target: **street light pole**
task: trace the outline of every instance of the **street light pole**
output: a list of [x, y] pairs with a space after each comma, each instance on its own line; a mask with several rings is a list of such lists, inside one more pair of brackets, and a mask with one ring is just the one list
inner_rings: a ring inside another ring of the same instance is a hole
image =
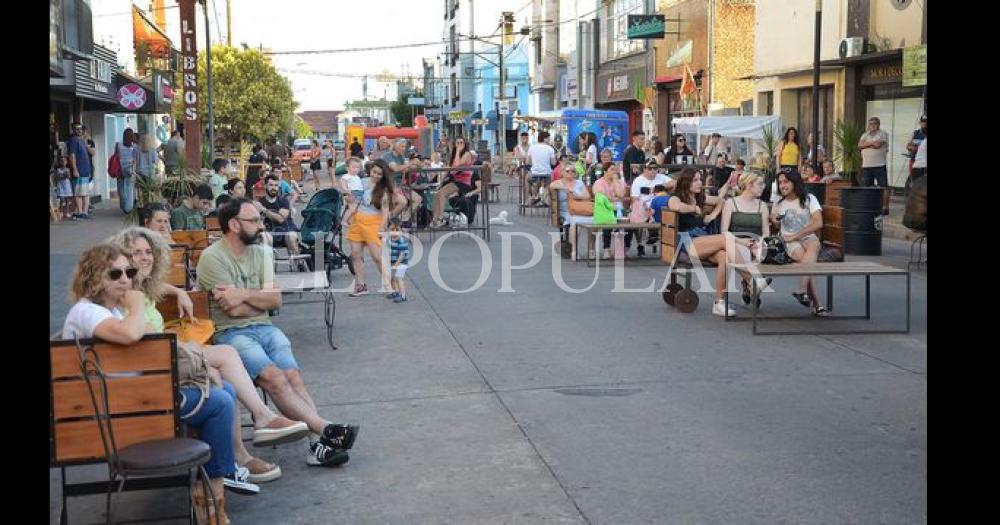
[[813, 75], [812, 98], [812, 124], [813, 144], [810, 152], [814, 173], [822, 173], [821, 169], [818, 163], [819, 127], [819, 109], [818, 105], [819, 99], [819, 70], [821, 35], [822, 5], [822, 0], [815, 0], [815, 29]]

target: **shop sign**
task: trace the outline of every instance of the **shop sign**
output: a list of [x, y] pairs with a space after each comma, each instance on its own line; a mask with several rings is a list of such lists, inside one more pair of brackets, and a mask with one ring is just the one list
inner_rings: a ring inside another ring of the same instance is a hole
[[643, 80], [645, 76], [645, 68], [643, 67], [612, 73], [605, 76], [599, 76], [597, 85], [601, 88], [598, 94], [598, 102], [610, 102], [635, 99], [636, 91], [636, 87], [644, 84]]
[[174, 92], [171, 79], [162, 73], [156, 72], [154, 75], [157, 105], [164, 105], [168, 106], [172, 104], [174, 100]]
[[450, 123], [455, 124], [463, 124], [466, 116], [467, 116], [467, 112], [461, 111], [450, 111], [448, 114], [448, 119]]
[[138, 110], [145, 106], [147, 99], [146, 92], [144, 88], [134, 83], [128, 83], [121, 86], [117, 94], [117, 101], [122, 107], [128, 110]]
[[657, 15], [627, 15], [627, 39], [663, 39], [665, 31], [665, 15]]
[[878, 64], [870, 65], [863, 68], [861, 82], [864, 85], [871, 85], [902, 82], [902, 67], [901, 63], [880, 63]]
[[902, 83], [903, 87], [908, 87], [925, 86], [927, 82], [926, 76], [927, 72], [926, 65], [926, 45], [919, 45], [903, 49]]

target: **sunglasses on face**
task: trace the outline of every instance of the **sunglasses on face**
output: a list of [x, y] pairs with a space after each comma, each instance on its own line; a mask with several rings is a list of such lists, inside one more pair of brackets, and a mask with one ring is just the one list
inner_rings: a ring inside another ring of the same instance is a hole
[[108, 271], [107, 275], [112, 281], [116, 281], [120, 279], [123, 274], [129, 279], [133, 279], [138, 273], [138, 268], [130, 267], [124, 270], [117, 268], [112, 269]]

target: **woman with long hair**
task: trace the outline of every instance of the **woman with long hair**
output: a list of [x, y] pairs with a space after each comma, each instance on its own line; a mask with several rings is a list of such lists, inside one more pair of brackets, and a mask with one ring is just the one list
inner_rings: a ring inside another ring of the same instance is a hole
[[[740, 192], [737, 196], [726, 199], [721, 216], [721, 230], [735, 235], [735, 244], [733, 249], [742, 261], [749, 261], [756, 242], [763, 242], [763, 238], [769, 236], [768, 209], [761, 200], [764, 184], [762, 175], [751, 172], [745, 172], [739, 176], [738, 185]], [[742, 284], [742, 298], [745, 304], [749, 304], [752, 298], [749, 283], [749, 275], [745, 272], [740, 272]], [[762, 290], [769, 284], [770, 279], [758, 281], [758, 290]]]
[[[441, 186], [435, 197], [434, 210], [431, 227], [436, 229], [444, 225], [442, 217], [445, 204], [452, 195], [457, 194], [463, 196], [473, 189], [472, 176], [472, 171], [453, 171], [448, 173], [448, 181]], [[451, 157], [448, 165], [453, 168], [468, 167], [473, 165], [473, 158], [465, 138], [460, 136], [454, 139], [455, 145], [451, 153]]]
[[[145, 294], [136, 288], [133, 281], [138, 277], [139, 269], [134, 266], [127, 250], [118, 244], [106, 242], [88, 248], [81, 254], [70, 281], [69, 299], [74, 303], [67, 315], [62, 332], [63, 339], [93, 338], [119, 345], [131, 345], [140, 340], [147, 331], [144, 312]], [[222, 383], [221, 387], [213, 386], [203, 400], [201, 391], [197, 386], [180, 387], [180, 421], [189, 426], [200, 429], [200, 439], [210, 446], [211, 456], [204, 468], [215, 499], [218, 523], [228, 523], [225, 512], [224, 478], [235, 476], [238, 470], [233, 445], [239, 436], [232, 433], [240, 428], [235, 409], [235, 394], [230, 383]], [[209, 518], [203, 515], [206, 496], [203, 485], [198, 483], [192, 493], [197, 503], [199, 518]], [[247, 491], [260, 490], [256, 486], [245, 484]]]
[[118, 154], [121, 167], [121, 172], [117, 180], [117, 189], [120, 209], [126, 214], [131, 212], [135, 204], [134, 183], [134, 178], [137, 173], [137, 164], [138, 150], [136, 142], [136, 134], [132, 128], [125, 128], [121, 142], [115, 144], [115, 149]]
[[597, 138], [595, 134], [590, 132], [581, 132], [578, 137], [580, 158], [584, 161], [584, 167], [588, 169], [599, 161], [597, 144]]
[[651, 152], [649, 156], [655, 158], [657, 164], [661, 165], [666, 163], [665, 160], [666, 156], [665, 155], [663, 143], [658, 139], [653, 139], [651, 147]]
[[673, 136], [671, 146], [663, 151], [664, 155], [663, 164], [677, 164], [677, 157], [688, 156], [694, 157], [694, 152], [687, 146], [686, 139], [683, 134], [678, 133]]
[[[793, 170], [779, 173], [777, 183], [781, 198], [773, 207], [771, 214], [771, 222], [780, 227], [780, 234], [785, 243], [786, 252], [795, 262], [816, 263], [821, 246], [821, 242], [816, 234], [823, 226], [822, 209], [815, 196], [806, 192], [801, 174]], [[799, 289], [791, 295], [803, 306], [812, 308], [815, 316], [830, 316], [829, 310], [821, 305], [813, 277], [801, 277], [799, 283]]]
[[355, 289], [348, 296], [353, 297], [367, 295], [369, 291], [364, 279], [363, 253], [366, 248], [379, 273], [383, 289], [388, 288], [387, 276], [383, 271], [380, 255], [382, 241], [380, 235], [386, 229], [393, 203], [394, 189], [390, 169], [387, 163], [380, 158], [369, 164], [370, 168], [369, 176], [365, 181], [364, 193], [357, 203], [357, 210], [354, 215], [346, 237], [351, 246], [351, 255], [355, 272]]
[[[122, 247], [131, 253], [132, 262], [139, 271], [134, 281], [135, 288], [142, 291], [144, 296], [144, 306], [143, 311], [147, 333], [163, 333], [165, 320], [157, 309], [157, 303], [163, 296], [176, 295], [183, 317], [193, 317], [193, 309], [191, 300], [186, 292], [165, 282], [166, 273], [170, 265], [169, 248], [159, 235], [148, 229], [140, 227], [129, 227], [112, 237], [109, 241]], [[205, 356], [209, 365], [218, 371], [223, 379], [233, 385], [237, 399], [250, 410], [254, 423], [254, 446], [264, 446], [295, 441], [306, 436], [309, 427], [303, 422], [292, 421], [273, 412], [260, 398], [235, 348], [228, 345], [202, 345], [193, 344], [192, 349]], [[249, 470], [248, 482], [258, 483], [277, 479], [281, 474], [280, 468], [253, 456], [246, 450], [240, 437], [237, 411], [233, 445], [237, 462]]]
[[801, 163], [801, 154], [797, 129], [794, 127], [789, 127], [785, 132], [784, 137], [779, 143], [776, 154], [779, 164], [779, 168], [785, 168], [797, 170]]
[[716, 198], [706, 196], [703, 190], [703, 182], [701, 172], [691, 167], [684, 167], [678, 177], [675, 191], [671, 196], [667, 204], [670, 210], [679, 213], [678, 232], [687, 233], [691, 239], [691, 247], [695, 253], [689, 251], [689, 255], [697, 255], [700, 259], [713, 261], [717, 264], [715, 284], [715, 299], [713, 307], [713, 314], [723, 316], [736, 315], [732, 309], [726, 309], [724, 295], [727, 283], [726, 258], [726, 237], [722, 234], [709, 234], [709, 224], [722, 213], [723, 207], [717, 201], [712, 212], [706, 216], [703, 211], [706, 202]]
[[320, 191], [321, 187], [320, 175], [323, 170], [321, 159], [323, 154], [318, 141], [314, 139], [310, 150], [309, 164], [309, 168], [314, 184], [316, 191]]

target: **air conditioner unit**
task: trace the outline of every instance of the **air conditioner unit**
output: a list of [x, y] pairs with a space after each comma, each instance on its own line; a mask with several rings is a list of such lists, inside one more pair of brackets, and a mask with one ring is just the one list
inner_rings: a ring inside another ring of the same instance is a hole
[[841, 40], [839, 48], [839, 55], [841, 59], [859, 56], [865, 53], [865, 39], [861, 37], [852, 37], [848, 38], [845, 38]]

